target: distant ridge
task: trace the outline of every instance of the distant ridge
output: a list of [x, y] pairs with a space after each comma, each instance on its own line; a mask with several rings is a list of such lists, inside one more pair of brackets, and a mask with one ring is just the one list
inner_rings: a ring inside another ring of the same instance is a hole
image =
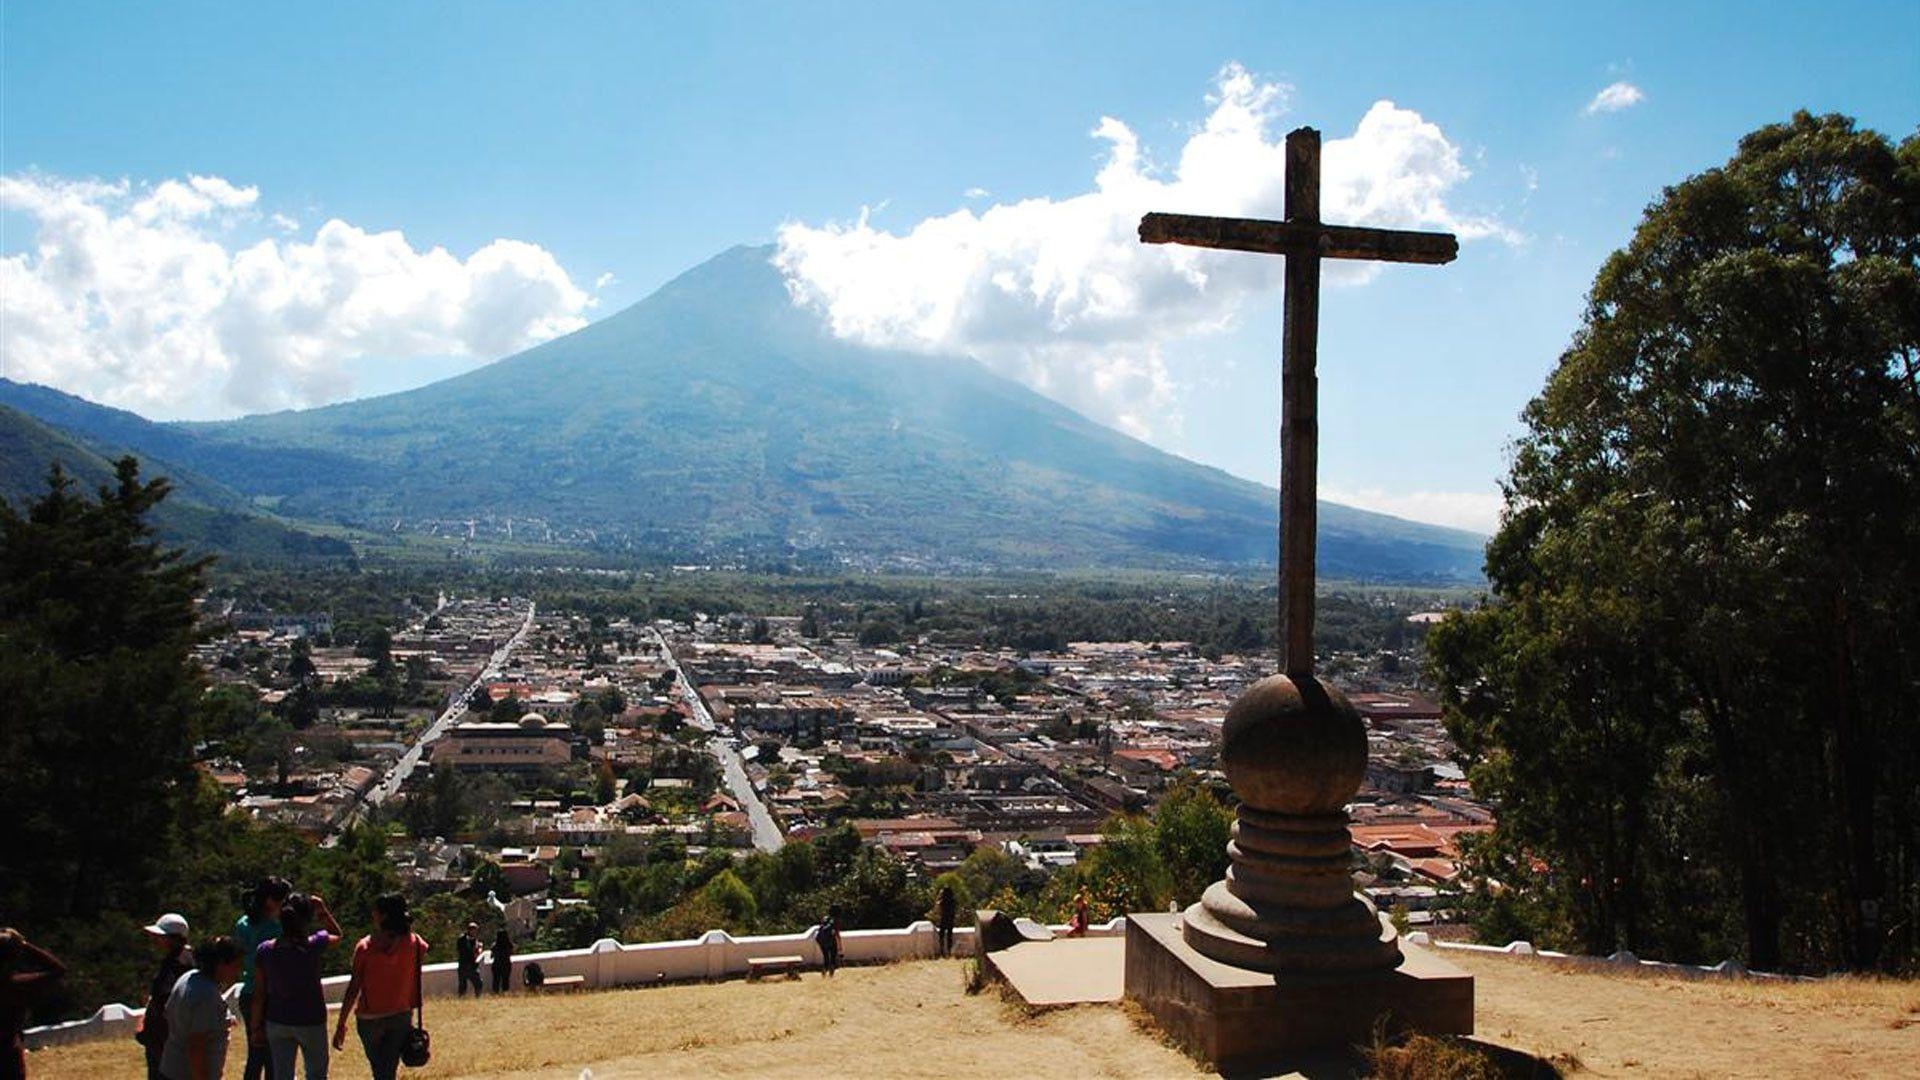
[[[0, 384], [0, 399], [75, 429], [146, 448], [294, 516], [358, 526], [438, 519], [533, 518], [602, 549], [683, 557], [763, 554], [850, 566], [1134, 567], [1197, 568], [1274, 562], [1275, 491], [1161, 451], [1088, 419], [967, 359], [871, 349], [836, 339], [790, 301], [767, 248], [734, 248], [682, 275], [645, 300], [579, 331], [457, 377], [400, 394], [218, 423], [156, 424], [36, 387]], [[1465, 581], [1479, 578], [1484, 537], [1322, 502], [1320, 571], [1326, 576], [1401, 581]]]
[[[174, 489], [156, 511], [156, 530], [166, 542], [185, 546], [196, 553], [213, 553], [240, 560], [277, 562], [352, 558], [352, 546], [338, 539], [314, 535], [249, 508], [244, 498], [213, 482], [151, 456], [139, 455], [143, 480], [166, 475]], [[19, 510], [46, 493], [49, 470], [56, 462], [74, 481], [78, 491], [87, 495], [116, 483], [114, 460], [131, 451], [92, 439], [74, 437], [15, 408], [0, 403], [0, 498]], [[0, 389], [11, 390], [19, 385], [0, 381]]]

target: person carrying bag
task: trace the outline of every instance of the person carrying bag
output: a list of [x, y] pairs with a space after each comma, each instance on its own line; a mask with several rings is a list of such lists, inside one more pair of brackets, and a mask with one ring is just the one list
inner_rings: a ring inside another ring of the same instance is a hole
[[422, 944], [415, 952], [415, 999], [416, 1019], [408, 1034], [407, 1039], [401, 1051], [401, 1062], [408, 1067], [417, 1068], [427, 1065], [431, 1058], [430, 1036], [424, 1026], [424, 1007], [423, 974], [425, 948]]
[[344, 1048], [350, 1015], [355, 1023], [374, 1080], [395, 1080], [400, 1064], [428, 1061], [428, 1044], [423, 1025], [422, 966], [428, 943], [412, 932], [410, 916], [403, 896], [381, 896], [374, 905], [375, 931], [356, 945], [352, 972], [333, 1037], [334, 1049]]

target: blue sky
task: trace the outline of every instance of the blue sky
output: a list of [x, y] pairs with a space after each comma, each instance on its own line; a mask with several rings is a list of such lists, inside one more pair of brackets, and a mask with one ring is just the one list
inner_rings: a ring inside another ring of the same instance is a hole
[[[1121, 143], [1094, 130], [1110, 117], [1139, 145], [1139, 164], [1111, 186], [1173, 183], [1196, 132], [1238, 102], [1263, 130], [1179, 191], [1198, 201], [1259, 162], [1258, 147], [1305, 123], [1337, 141], [1378, 120], [1354, 165], [1393, 171], [1401, 197], [1350, 203], [1379, 222], [1470, 232], [1454, 266], [1396, 268], [1327, 289], [1321, 334], [1322, 495], [1426, 519], [1489, 528], [1506, 442], [1571, 332], [1593, 273], [1664, 185], [1728, 158], [1740, 134], [1801, 109], [1845, 112], [1899, 139], [1920, 123], [1920, 3], [1876, 4], [1439, 5], [1139, 4], [308, 5], [301, 7], [9, 3], [0, 8], [1, 311], [7, 371], [157, 416], [207, 416], [331, 400], [428, 382], [617, 310], [729, 245], [784, 240], [817, 305], [851, 334], [979, 353], [993, 366], [1169, 449], [1268, 482], [1275, 472], [1279, 295], [1268, 270], [1208, 261], [1207, 297], [1130, 253], [1102, 255], [1070, 237], [1035, 248], [1026, 231], [1071, 233]], [[1031, 288], [1063, 254], [1070, 266], [1044, 311], [1001, 311], [990, 273]], [[942, 303], [872, 292], [889, 267], [910, 266]], [[1102, 284], [1120, 290], [1119, 308], [1088, 300]]]

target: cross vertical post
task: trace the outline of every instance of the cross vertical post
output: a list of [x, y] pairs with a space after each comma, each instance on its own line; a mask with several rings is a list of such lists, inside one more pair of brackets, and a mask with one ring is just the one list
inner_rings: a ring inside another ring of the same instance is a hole
[[[1279, 581], [1277, 626], [1282, 638], [1282, 671], [1292, 679], [1303, 680], [1312, 675], [1314, 656], [1315, 580], [1317, 509], [1317, 337], [1321, 257], [1316, 253], [1297, 253], [1285, 258], [1283, 333]], [[1320, 136], [1318, 130], [1302, 127], [1286, 137], [1285, 222], [1308, 228], [1320, 224]]]
[[1140, 241], [1285, 256], [1282, 397], [1278, 623], [1283, 674], [1302, 683], [1312, 680], [1317, 518], [1317, 341], [1321, 264], [1326, 258], [1439, 265], [1456, 259], [1459, 245], [1454, 235], [1324, 224], [1320, 217], [1321, 139], [1319, 131], [1306, 126], [1289, 133], [1285, 143], [1284, 216], [1282, 220], [1244, 219], [1154, 212], [1140, 219]]

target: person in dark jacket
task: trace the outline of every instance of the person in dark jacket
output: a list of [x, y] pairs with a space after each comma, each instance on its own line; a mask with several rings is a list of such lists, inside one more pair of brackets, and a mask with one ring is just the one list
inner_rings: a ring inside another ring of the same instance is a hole
[[161, 1063], [167, 1039], [166, 1004], [175, 984], [193, 965], [193, 953], [188, 944], [189, 924], [183, 916], [168, 912], [143, 929], [160, 958], [156, 973], [150, 982], [147, 1000], [135, 1037], [145, 1050], [148, 1080], [163, 1080]]
[[949, 885], [944, 885], [939, 892], [936, 905], [939, 953], [942, 958], [949, 957], [952, 953], [957, 902], [953, 888]]
[[837, 922], [839, 915], [837, 907], [830, 907], [826, 916], [814, 930], [814, 938], [822, 953], [822, 969], [824, 974], [830, 977], [834, 975], [839, 965], [841, 952], [841, 937]]
[[497, 994], [507, 992], [511, 987], [512, 969], [513, 942], [506, 928], [502, 927], [497, 933], [492, 946], [491, 957], [492, 990]]
[[456, 939], [456, 953], [458, 986], [457, 995], [465, 996], [470, 982], [475, 998], [481, 996], [480, 957], [482, 949], [478, 939], [479, 925], [470, 922], [462, 935]]

